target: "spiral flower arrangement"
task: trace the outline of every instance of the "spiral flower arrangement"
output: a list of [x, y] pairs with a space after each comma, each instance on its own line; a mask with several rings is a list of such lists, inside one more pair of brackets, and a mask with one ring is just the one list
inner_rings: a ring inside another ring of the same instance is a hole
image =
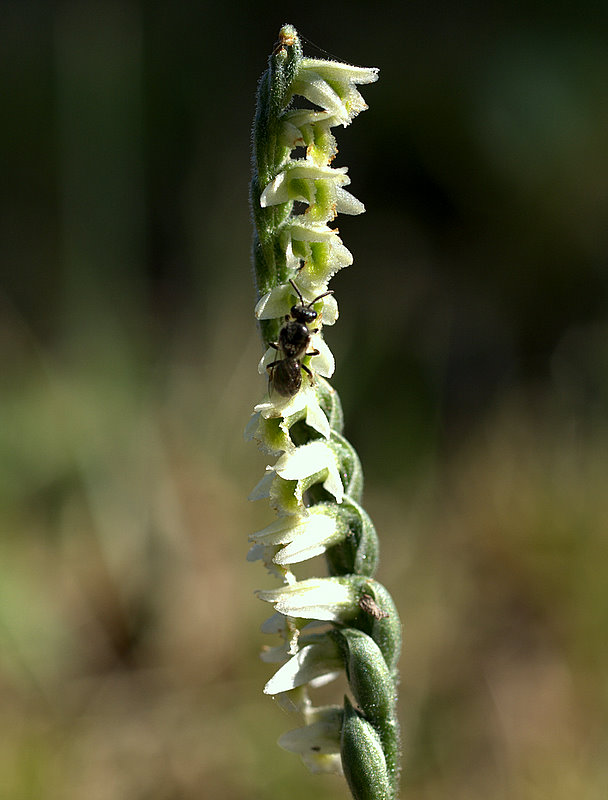
[[[338, 393], [327, 382], [334, 372], [334, 359], [323, 338], [322, 327], [336, 322], [339, 309], [328, 281], [354, 259], [330, 223], [338, 213], [361, 214], [365, 207], [343, 187], [349, 184], [346, 167], [331, 167], [337, 148], [331, 128], [347, 124], [367, 107], [356, 86], [376, 81], [377, 69], [303, 57], [299, 36], [292, 26], [284, 25], [260, 83], [253, 135], [253, 171], [251, 203], [255, 226], [253, 255], [258, 299], [255, 311], [266, 350], [259, 364], [259, 373], [268, 375], [268, 392], [255, 411], [245, 431], [274, 461], [250, 496], [254, 500], [267, 498], [278, 516], [265, 528], [251, 535], [250, 561], [259, 559], [283, 584], [278, 588], [258, 591], [259, 598], [273, 605], [275, 613], [262, 625], [263, 632], [282, 636], [282, 644], [265, 650], [261, 658], [280, 667], [263, 689], [287, 709], [301, 713], [304, 725], [283, 735], [278, 744], [300, 756], [314, 772], [344, 772], [355, 800], [394, 800], [398, 795], [400, 746], [396, 708], [401, 624], [390, 594], [374, 577], [378, 561], [378, 534], [361, 504], [363, 481], [359, 457], [343, 434], [343, 417]], [[350, 692], [341, 705], [314, 707], [310, 690], [336, 678], [344, 671]], [[328, 576], [299, 580], [294, 570], [297, 564], [324, 554]], [[293, 105], [295, 95], [310, 101], [307, 108]]]

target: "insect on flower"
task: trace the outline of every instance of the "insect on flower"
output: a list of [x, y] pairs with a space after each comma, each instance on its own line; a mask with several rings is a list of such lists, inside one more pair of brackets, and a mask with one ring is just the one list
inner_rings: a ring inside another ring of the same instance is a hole
[[318, 350], [307, 352], [312, 334], [318, 332], [318, 327], [311, 331], [308, 326], [317, 319], [318, 313], [314, 310], [313, 305], [323, 298], [333, 293], [330, 289], [306, 304], [299, 289], [291, 278], [291, 284], [298, 296], [300, 302], [291, 307], [290, 314], [285, 316], [285, 322], [279, 333], [278, 342], [272, 342], [268, 345], [283, 354], [283, 358], [275, 361], [267, 366], [270, 377], [271, 386], [281, 395], [285, 397], [293, 397], [301, 387], [302, 379], [301, 370], [305, 370], [313, 384], [313, 375], [311, 371], [301, 360], [307, 356], [320, 355]]

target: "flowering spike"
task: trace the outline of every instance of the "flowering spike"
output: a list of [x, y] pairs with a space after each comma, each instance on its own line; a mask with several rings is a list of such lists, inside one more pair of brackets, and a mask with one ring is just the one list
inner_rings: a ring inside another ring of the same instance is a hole
[[[342, 433], [343, 419], [339, 396], [326, 380], [334, 374], [335, 360], [323, 337], [323, 328], [336, 322], [339, 308], [328, 282], [354, 259], [331, 224], [338, 214], [362, 214], [365, 206], [345, 188], [351, 184], [347, 168], [333, 165], [337, 150], [332, 128], [348, 125], [367, 106], [356, 86], [375, 82], [378, 70], [303, 57], [297, 32], [291, 25], [284, 25], [259, 86], [254, 131], [254, 173], [250, 190], [255, 229], [253, 254], [258, 297], [255, 310], [265, 348], [257, 370], [268, 378], [268, 392], [255, 409], [244, 434], [274, 460], [250, 496], [251, 500], [268, 498], [278, 518], [251, 536], [250, 561], [259, 559], [284, 585], [256, 592], [259, 598], [273, 605], [275, 613], [262, 625], [263, 632], [281, 635], [283, 644], [264, 650], [263, 661], [281, 665], [264, 687], [286, 709], [303, 714], [304, 726], [282, 735], [279, 744], [298, 754], [312, 772], [344, 772], [355, 800], [395, 800], [398, 794], [399, 734], [396, 713], [397, 661], [401, 644], [401, 627], [396, 608], [386, 589], [373, 578], [378, 562], [378, 540], [373, 524], [361, 505], [363, 476], [357, 453]], [[315, 708], [308, 693], [344, 671], [357, 708], [345, 697], [344, 705]], [[291, 570], [301, 562], [324, 554], [329, 576], [302, 580]], [[318, 108], [291, 106], [298, 95]]]

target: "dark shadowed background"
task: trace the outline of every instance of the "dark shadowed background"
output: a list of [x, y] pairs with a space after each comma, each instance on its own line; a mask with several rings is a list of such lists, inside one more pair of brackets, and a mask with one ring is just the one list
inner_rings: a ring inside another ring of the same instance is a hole
[[299, 724], [260, 693], [272, 669], [258, 660], [266, 609], [251, 593], [273, 583], [259, 565], [246, 565], [247, 534], [271, 520], [270, 512], [245, 501], [267, 463], [241, 433], [265, 386], [255, 370], [261, 347], [253, 320], [248, 195], [250, 126], [256, 85], [283, 22], [292, 22], [309, 40], [305, 53], [380, 68], [380, 82], [363, 89], [371, 109], [338, 134], [337, 166], [349, 166], [353, 193], [367, 204], [367, 215], [338, 221], [342, 237], [356, 261], [333, 280], [342, 318], [326, 335], [339, 364], [333, 381], [344, 401], [347, 434], [360, 452], [367, 480], [366, 506], [377, 524], [384, 556], [378, 578], [393, 591], [406, 628], [400, 706], [405, 745], [404, 798], [420, 800], [604, 800], [608, 790], [608, 311], [608, 10], [594, 3], [420, 2], [303, 4], [174, 2], [47, 2], [4, 0], [0, 28], [3, 169], [0, 189], [0, 796], [4, 800], [252, 800], [348, 798], [343, 780], [308, 775], [297, 758], [276, 748], [278, 734]]

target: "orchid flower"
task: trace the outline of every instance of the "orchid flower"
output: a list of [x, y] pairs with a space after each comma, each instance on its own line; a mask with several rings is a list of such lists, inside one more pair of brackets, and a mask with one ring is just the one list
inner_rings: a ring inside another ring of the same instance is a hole
[[[343, 417], [339, 397], [327, 380], [334, 375], [335, 361], [322, 330], [338, 320], [338, 304], [329, 283], [334, 275], [354, 261], [332, 223], [338, 214], [361, 215], [365, 206], [344, 187], [351, 185], [347, 167], [332, 165], [338, 148], [331, 128], [348, 125], [367, 106], [357, 87], [377, 81], [378, 69], [303, 57], [299, 36], [292, 26], [284, 25], [259, 86], [254, 131], [254, 171], [251, 188], [251, 202], [255, 228], [253, 253], [257, 292], [255, 311], [264, 345], [257, 372], [268, 377], [267, 393], [255, 406], [244, 436], [256, 440], [271, 462], [250, 495], [251, 500], [267, 500], [277, 516], [262, 529], [250, 535], [249, 561], [260, 560], [282, 585], [257, 591], [258, 598], [272, 605], [274, 614], [261, 626], [264, 633], [281, 636], [281, 644], [264, 649], [262, 660], [279, 667], [263, 689], [287, 709], [301, 714], [303, 725], [281, 736], [279, 746], [299, 755], [312, 772], [343, 772], [355, 800], [397, 800], [400, 750], [396, 706], [401, 627], [398, 613], [387, 590], [373, 578], [378, 562], [378, 539], [373, 524], [361, 505], [363, 482], [361, 466], [355, 450], [342, 433]], [[314, 690], [344, 673], [350, 690], [342, 705], [314, 706]], [[300, 580], [297, 573], [299, 563], [324, 556], [328, 575]], [[297, 106], [298, 95], [315, 108]]]

